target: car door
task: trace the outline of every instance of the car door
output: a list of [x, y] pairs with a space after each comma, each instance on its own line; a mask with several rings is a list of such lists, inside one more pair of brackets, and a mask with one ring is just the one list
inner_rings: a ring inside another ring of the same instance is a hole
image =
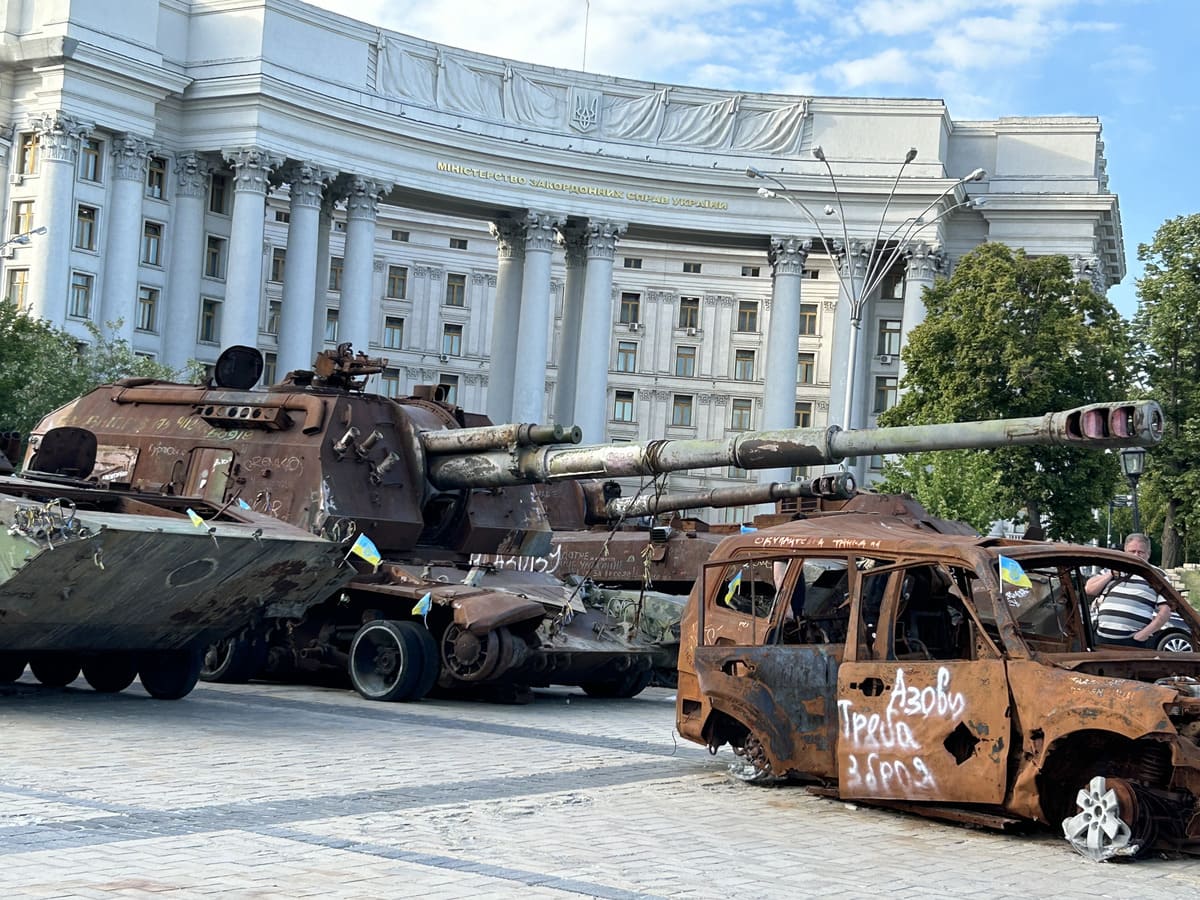
[[979, 625], [946, 566], [920, 562], [877, 573], [864, 573], [855, 592], [855, 602], [881, 593], [874, 579], [887, 578], [871, 659], [858, 659], [858, 649], [850, 646], [838, 673], [838, 763], [839, 793], [847, 798], [993, 803], [1003, 802], [1010, 736], [1009, 697], [1004, 661], [1001, 657], [971, 658], [982, 653], [972, 635]]

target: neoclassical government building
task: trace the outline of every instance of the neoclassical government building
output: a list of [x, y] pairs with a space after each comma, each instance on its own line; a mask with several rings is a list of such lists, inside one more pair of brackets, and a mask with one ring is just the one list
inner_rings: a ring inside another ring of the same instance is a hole
[[[458, 404], [503, 420], [577, 422], [587, 442], [724, 435], [737, 430], [832, 424], [869, 425], [896, 397], [904, 335], [923, 319], [922, 291], [981, 241], [1001, 241], [1035, 254], [1063, 253], [1100, 292], [1123, 278], [1124, 252], [1117, 197], [1108, 190], [1100, 122], [1091, 116], [955, 121], [940, 100], [807, 97], [718, 91], [557, 69], [459, 50], [285, 0], [5, 0], [0, 75], [0, 163], [7, 169], [2, 277], [10, 300], [86, 339], [85, 323], [113, 323], [138, 352], [179, 367], [192, 358], [211, 364], [224, 345], [256, 345], [267, 355], [269, 380], [311, 365], [315, 351], [343, 342], [389, 363], [375, 389], [402, 396], [417, 384], [442, 383]], [[711, 471], [671, 478], [678, 487], [733, 485], [755, 475]]]

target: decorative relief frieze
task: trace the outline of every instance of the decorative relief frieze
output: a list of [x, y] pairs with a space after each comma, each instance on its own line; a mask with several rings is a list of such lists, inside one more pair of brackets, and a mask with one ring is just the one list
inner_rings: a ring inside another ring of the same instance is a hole
[[427, 278], [432, 281], [440, 281], [444, 273], [443, 269], [435, 266], [417, 265], [412, 270], [415, 277]]
[[674, 303], [677, 297], [673, 291], [651, 290], [647, 290], [645, 294], [647, 301], [653, 303]]
[[376, 257], [373, 261], [373, 271], [377, 273], [381, 273], [385, 271], [388, 265], [385, 259]]
[[637, 392], [642, 399], [650, 400], [663, 401], [669, 400], [672, 395], [669, 391], [657, 389], [643, 389]]
[[816, 400], [815, 403], [815, 409], [820, 412], [828, 412], [830, 407], [829, 400]]
[[466, 374], [463, 377], [465, 385], [478, 385], [484, 377], [478, 374]]
[[495, 286], [496, 282], [496, 275], [492, 273], [473, 271], [471, 277], [472, 284], [477, 285]]
[[404, 368], [407, 376], [411, 378], [418, 379], [421, 377], [421, 368], [408, 366]]
[[836, 312], [837, 308], [837, 301], [822, 301], [822, 309], [826, 312]]

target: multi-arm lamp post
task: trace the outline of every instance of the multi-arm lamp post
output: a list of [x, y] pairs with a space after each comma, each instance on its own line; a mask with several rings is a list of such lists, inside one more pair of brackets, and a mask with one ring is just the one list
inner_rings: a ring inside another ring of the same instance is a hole
[[[923, 218], [945, 198], [967, 182], [980, 181], [987, 173], [980, 168], [957, 180], [938, 195], [917, 215], [902, 220], [883, 238], [887, 214], [905, 168], [917, 155], [917, 148], [910, 148], [903, 158], [886, 200], [862, 275], [855, 277], [855, 267], [848, 263], [835, 268], [841, 291], [848, 300], [851, 327], [847, 371], [847, 384], [842, 420], [843, 429], [851, 428], [859, 336], [866, 301], [891, 269], [912, 239], [922, 230], [933, 225], [954, 211], [981, 205], [984, 198], [967, 199], [942, 210], [929, 220]], [[757, 191], [761, 196], [782, 199], [802, 213], [815, 228], [825, 247], [832, 249], [834, 245], [826, 236], [817, 217], [799, 200], [791, 196], [791, 190], [778, 178], [751, 166], [746, 173], [748, 177], [771, 181], [778, 187], [777, 192], [761, 186]], [[812, 149], [813, 156], [825, 165], [838, 208], [827, 204], [822, 211], [826, 217], [837, 212], [841, 221], [842, 252], [849, 255], [851, 246], [842, 197], [830, 163], [820, 145]]]

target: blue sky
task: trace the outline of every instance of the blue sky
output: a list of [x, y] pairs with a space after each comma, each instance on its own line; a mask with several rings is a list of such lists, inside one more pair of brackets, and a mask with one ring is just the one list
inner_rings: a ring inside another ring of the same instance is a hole
[[1137, 248], [1168, 218], [1200, 212], [1200, 189], [1194, 159], [1200, 139], [1200, 2], [1185, 0], [797, 0], [771, 3], [743, 0], [470, 0], [314, 0], [316, 4], [392, 30], [459, 47], [525, 61], [616, 76], [733, 90], [840, 96], [944, 98], [953, 119], [1066, 114], [1099, 116], [1103, 125], [1110, 188], [1119, 195], [1130, 274], [1108, 294], [1125, 316], [1136, 311]]

